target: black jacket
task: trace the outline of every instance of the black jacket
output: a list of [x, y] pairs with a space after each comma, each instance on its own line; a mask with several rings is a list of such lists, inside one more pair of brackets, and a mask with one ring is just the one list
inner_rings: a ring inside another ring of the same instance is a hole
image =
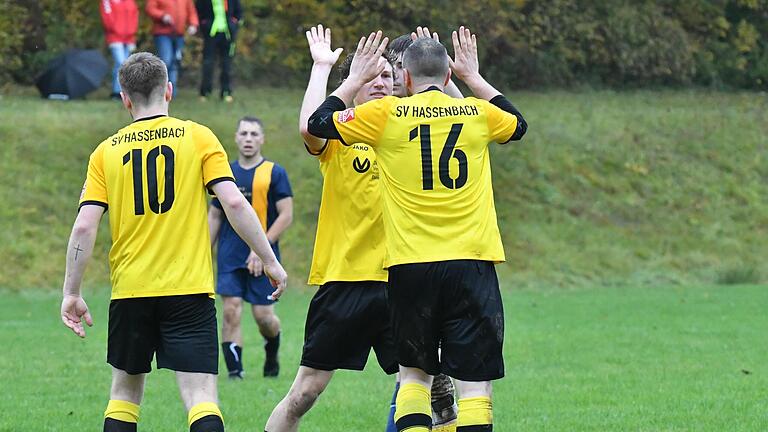
[[[199, 20], [201, 36], [205, 37], [209, 37], [211, 28], [214, 18], [212, 0], [196, 0], [195, 4]], [[230, 33], [232, 38], [237, 34], [238, 27], [243, 15], [242, 7], [240, 0], [223, 0], [225, 5], [226, 15]]]

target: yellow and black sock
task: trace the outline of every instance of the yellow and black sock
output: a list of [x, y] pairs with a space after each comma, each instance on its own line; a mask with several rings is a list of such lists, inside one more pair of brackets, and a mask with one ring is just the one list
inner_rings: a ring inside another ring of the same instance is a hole
[[458, 404], [458, 415], [457, 432], [488, 432], [493, 430], [492, 405], [490, 397], [474, 397], [470, 398], [459, 399]]
[[104, 414], [104, 423], [103, 432], [136, 432], [140, 406], [129, 401], [115, 400], [110, 400]]
[[223, 418], [220, 410], [217, 404], [210, 402], [205, 402], [193, 406], [189, 411], [188, 416], [189, 432], [224, 432]]
[[436, 426], [431, 430], [434, 432], [457, 432], [457, 424], [455, 421], [454, 423], [448, 424], [446, 425]]
[[426, 432], [430, 430], [432, 423], [430, 397], [430, 390], [425, 386], [415, 383], [402, 384], [397, 394], [396, 401], [395, 422], [398, 432]]

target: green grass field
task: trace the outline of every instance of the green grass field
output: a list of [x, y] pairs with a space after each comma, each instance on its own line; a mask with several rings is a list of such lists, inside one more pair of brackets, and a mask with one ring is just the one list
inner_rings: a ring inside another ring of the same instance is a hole
[[[508, 260], [498, 267], [505, 297], [507, 377], [494, 385], [496, 431], [768, 431], [768, 286], [764, 257], [768, 255], [768, 163], [768, 99], [765, 94], [691, 91], [641, 91], [622, 93], [602, 91], [510, 94], [511, 99], [525, 115], [531, 129], [522, 143], [492, 150], [496, 204]], [[109, 390], [109, 367], [105, 364], [109, 234], [105, 217], [83, 287], [97, 323], [84, 341], [67, 332], [58, 316], [65, 249], [89, 155], [98, 142], [131, 120], [122, 107], [100, 95], [89, 101], [43, 102], [26, 89], [0, 96], [0, 260], [0, 345], [0, 431], [99, 430]], [[281, 377], [271, 381], [259, 377], [263, 350], [254, 324], [247, 320], [245, 362], [250, 374], [244, 383], [221, 382], [220, 395], [229, 431], [261, 430], [269, 413], [290, 386], [300, 355], [305, 312], [313, 290], [304, 285], [312, 249], [321, 182], [316, 160], [306, 155], [296, 130], [302, 90], [258, 88], [238, 91], [235, 104], [199, 103], [191, 90], [183, 89], [170, 114], [208, 124], [234, 156], [233, 134], [237, 118], [252, 113], [266, 121], [266, 156], [287, 167], [295, 193], [294, 223], [281, 240], [282, 255], [290, 276], [289, 290], [277, 309], [284, 323]], [[364, 373], [340, 372], [302, 425], [305, 431], [382, 431], [393, 384], [372, 362]], [[185, 418], [171, 372], [159, 371], [149, 377], [141, 423], [143, 431], [185, 430]]]
[[[692, 288], [668, 287], [644, 288], [635, 287], [570, 290], [505, 290], [507, 376], [495, 384], [495, 429], [503, 431], [768, 431], [768, 346], [766, 342], [768, 290], [765, 286], [709, 286]], [[83, 341], [72, 334], [58, 321], [59, 294], [37, 290], [18, 293], [3, 292], [0, 304], [0, 345], [7, 348], [0, 358], [1, 405], [0, 431], [40, 431], [99, 430], [109, 391], [110, 370], [105, 361], [107, 291], [86, 291], [96, 323]], [[244, 382], [222, 381], [218, 388], [229, 431], [256, 431], [262, 428], [271, 410], [290, 387], [300, 357], [304, 318], [311, 293], [302, 290], [288, 293], [277, 309], [284, 323], [281, 377], [267, 380], [259, 375], [264, 353], [254, 322], [245, 322], [245, 360], [248, 376]], [[319, 432], [343, 430], [382, 431], [394, 381], [379, 371], [373, 357], [364, 373], [339, 372], [305, 420], [302, 430]], [[185, 416], [171, 372], [164, 370], [150, 374], [140, 422], [143, 431], [185, 430]]]
[[[511, 93], [510, 97], [527, 118], [531, 129], [522, 142], [504, 147], [491, 147], [497, 211], [508, 260], [500, 269], [514, 287], [622, 285], [753, 283], [768, 281], [761, 258], [768, 255], [768, 212], [768, 162], [768, 96], [758, 93], [662, 92], [642, 91], [622, 93], [606, 92]], [[0, 255], [8, 268], [0, 274], [0, 286], [12, 289], [59, 285], [62, 273], [67, 236], [73, 222], [90, 152], [99, 142], [131, 120], [121, 104], [101, 98], [71, 102], [43, 101], [28, 91], [0, 98], [0, 221], [15, 228], [0, 230]], [[288, 269], [300, 285], [308, 271], [322, 180], [315, 160], [307, 155], [299, 138], [297, 119], [303, 90], [257, 88], [239, 91], [232, 106], [215, 101], [199, 104], [193, 91], [185, 89], [171, 107], [171, 115], [193, 119], [210, 126], [233, 156], [235, 152], [233, 137], [237, 119], [248, 112], [264, 119], [268, 140], [263, 153], [287, 168], [295, 193], [294, 223], [281, 242]], [[87, 279], [102, 286], [107, 283], [108, 230], [103, 229]]]

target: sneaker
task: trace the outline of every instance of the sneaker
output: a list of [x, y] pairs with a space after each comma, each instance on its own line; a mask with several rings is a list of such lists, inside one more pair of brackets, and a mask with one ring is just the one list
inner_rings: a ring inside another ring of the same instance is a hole
[[272, 357], [268, 357], [265, 362], [263, 372], [264, 377], [277, 377], [279, 373], [279, 363], [276, 356]]
[[228, 376], [231, 381], [239, 381], [244, 379], [244, 371], [235, 371], [233, 372], [229, 372]]
[[234, 100], [233, 96], [231, 95], [227, 95], [222, 99], [227, 103], [232, 103]]

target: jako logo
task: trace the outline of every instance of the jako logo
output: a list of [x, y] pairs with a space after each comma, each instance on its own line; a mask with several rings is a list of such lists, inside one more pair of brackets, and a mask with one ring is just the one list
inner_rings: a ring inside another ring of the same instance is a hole
[[354, 161], [353, 162], [353, 168], [359, 173], [363, 173], [367, 172], [370, 168], [371, 165], [369, 160], [366, 157], [362, 163], [359, 158], [360, 157], [355, 157]]

